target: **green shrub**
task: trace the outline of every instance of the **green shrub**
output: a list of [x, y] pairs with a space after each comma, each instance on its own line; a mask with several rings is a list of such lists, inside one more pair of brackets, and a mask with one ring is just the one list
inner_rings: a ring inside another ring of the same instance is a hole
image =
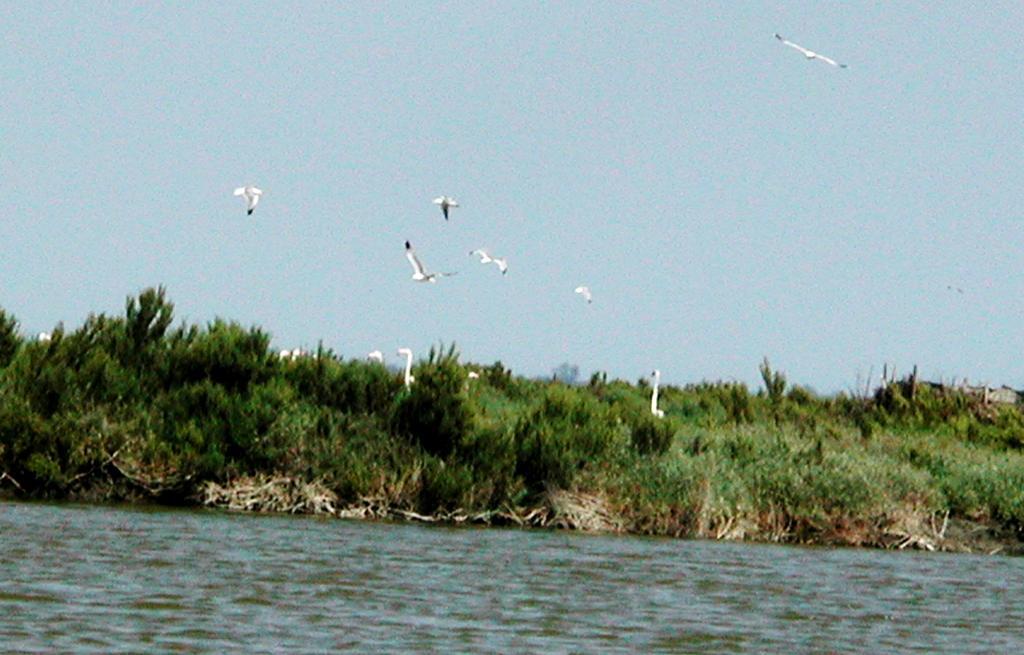
[[[0, 471], [18, 483], [2, 486], [36, 497], [134, 497], [140, 489], [174, 489], [164, 500], [186, 500], [203, 482], [251, 474], [280, 474], [326, 483], [345, 502], [363, 502], [422, 511], [482, 510], [531, 504], [548, 485], [601, 496], [634, 530], [674, 534], [718, 534], [718, 529], [759, 530], [776, 538], [798, 538], [851, 526], [852, 533], [890, 517], [949, 509], [951, 514], [1022, 531], [1024, 519], [1024, 416], [1018, 406], [986, 404], [975, 395], [910, 380], [890, 384], [872, 396], [818, 396], [761, 363], [765, 391], [753, 394], [740, 383], [714, 383], [662, 388], [663, 420], [650, 415], [647, 380], [635, 386], [597, 372], [587, 386], [515, 377], [498, 361], [470, 382], [453, 346], [416, 366], [416, 381], [408, 390], [385, 367], [342, 359], [320, 347], [314, 356], [283, 361], [269, 352], [269, 334], [220, 319], [203, 326], [173, 326], [173, 305], [159, 287], [126, 299], [124, 316], [90, 315], [78, 330], [54, 329], [50, 342], [20, 339], [15, 320], [0, 309]], [[677, 430], [683, 433], [679, 448], [671, 448]]]
[[783, 399], [787, 384], [785, 376], [781, 372], [772, 370], [766, 356], [762, 362], [759, 368], [768, 398], [773, 404], [780, 403]]
[[465, 389], [465, 371], [458, 361], [458, 355], [453, 346], [447, 352], [431, 349], [427, 362], [416, 367], [414, 384], [400, 394], [394, 410], [394, 425], [397, 432], [419, 445], [428, 453], [444, 458], [452, 454], [460, 445], [473, 428], [473, 416]]
[[6, 367], [10, 363], [21, 344], [21, 339], [17, 332], [18, 326], [17, 320], [0, 308], [0, 368]]
[[471, 469], [463, 464], [446, 462], [436, 457], [429, 456], [424, 459], [422, 478], [422, 485], [419, 497], [418, 510], [424, 513], [431, 513], [441, 511], [453, 511], [457, 509], [465, 509], [471, 502], [475, 480]]
[[495, 362], [490, 367], [485, 367], [482, 371], [482, 376], [490, 386], [505, 393], [512, 393], [515, 389], [515, 381], [510, 370], [505, 367], [500, 360]]
[[9, 389], [1, 389], [0, 394], [0, 465], [3, 471], [14, 477], [24, 489], [31, 490], [52, 488], [59, 482], [60, 472], [44, 464], [52, 459], [52, 448], [49, 442], [45, 419], [33, 410], [31, 403], [25, 398]]
[[570, 487], [578, 472], [586, 466], [599, 464], [610, 452], [621, 452], [626, 442], [626, 435], [620, 421], [615, 421], [608, 408], [591, 397], [566, 387], [552, 386], [537, 406], [517, 423], [514, 434], [517, 450], [516, 473], [521, 476], [528, 489], [534, 492], [542, 490], [547, 485], [564, 488]]
[[675, 423], [670, 419], [656, 417], [650, 412], [649, 404], [636, 402], [635, 396], [631, 398], [623, 397], [616, 404], [612, 405], [612, 415], [628, 428], [630, 444], [634, 451], [642, 455], [661, 455], [667, 452], [672, 443], [675, 433]]
[[659, 455], [666, 453], [671, 445], [675, 431], [671, 421], [656, 419], [652, 417], [645, 417], [631, 425], [631, 445], [638, 453], [646, 455], [650, 454]]
[[516, 472], [517, 456], [515, 436], [510, 426], [499, 424], [492, 427], [475, 429], [467, 436], [458, 452], [458, 461], [468, 467], [473, 473], [473, 489], [471, 495], [466, 500], [466, 509], [489, 509], [516, 502], [521, 499], [523, 485]]
[[401, 382], [384, 367], [360, 361], [343, 362], [336, 359], [328, 352], [321, 351], [314, 357], [304, 357], [292, 362], [282, 362], [282, 375], [296, 390], [300, 398], [307, 402], [339, 410], [346, 413], [372, 413], [383, 414], [390, 410], [392, 400], [401, 388]]
[[236, 323], [218, 319], [209, 325], [205, 331], [182, 334], [172, 343], [172, 347], [163, 359], [161, 375], [166, 389], [206, 381], [219, 385], [232, 392], [245, 391], [250, 385], [263, 383], [274, 375], [276, 361], [269, 353], [270, 336], [256, 328], [246, 329]]
[[151, 367], [158, 352], [164, 344], [164, 338], [173, 320], [173, 304], [166, 299], [165, 289], [160, 287], [156, 289], [149, 288], [143, 291], [135, 298], [130, 297], [126, 300], [124, 328], [125, 338], [121, 354], [126, 364], [138, 368]]

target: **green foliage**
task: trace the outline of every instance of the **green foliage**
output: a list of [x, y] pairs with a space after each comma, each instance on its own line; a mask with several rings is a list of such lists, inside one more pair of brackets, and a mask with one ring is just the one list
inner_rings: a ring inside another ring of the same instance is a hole
[[496, 389], [508, 393], [514, 388], [514, 380], [512, 376], [511, 370], [505, 368], [500, 359], [490, 366], [483, 369], [483, 376], [488, 384]]
[[393, 398], [401, 388], [401, 382], [384, 367], [376, 365], [370, 366], [361, 361], [340, 361], [332, 357], [330, 353], [321, 351], [315, 357], [303, 357], [293, 362], [281, 362], [282, 376], [296, 391], [307, 402], [348, 413], [369, 414], [384, 414], [390, 410]]
[[600, 496], [631, 530], [663, 534], [724, 534], [730, 530], [803, 541], [850, 531], [852, 543], [865, 525], [885, 526], [908, 515], [949, 511], [952, 516], [987, 522], [1024, 533], [1024, 414], [1017, 405], [991, 405], [979, 395], [907, 379], [889, 384], [872, 396], [819, 396], [761, 362], [764, 391], [753, 394], [741, 383], [709, 383], [661, 389], [662, 419], [651, 415], [648, 380], [633, 385], [595, 372], [588, 385], [577, 385], [578, 368], [565, 363], [552, 381], [515, 377], [499, 361], [488, 367], [472, 366], [481, 375], [471, 380], [454, 347], [432, 350], [409, 388], [383, 366], [344, 359], [325, 349], [295, 360], [281, 360], [270, 352], [270, 336], [258, 329], [219, 319], [204, 326], [174, 326], [173, 305], [160, 287], [127, 299], [123, 316], [90, 315], [78, 329], [55, 328], [49, 342], [22, 340], [14, 319], [0, 309], [0, 470], [3, 492], [43, 498], [134, 498], [140, 494], [185, 503], [204, 483], [248, 475], [279, 474], [326, 484], [344, 503], [376, 502], [419, 512], [484, 511], [542, 501], [545, 489], [558, 488]]
[[517, 449], [516, 470], [531, 491], [539, 491], [548, 485], [561, 488], [570, 488], [577, 474], [586, 466], [598, 464], [611, 452], [620, 450], [624, 442], [623, 430], [605, 406], [590, 397], [559, 386], [550, 388], [535, 408], [519, 421], [514, 432]]
[[5, 471], [17, 480], [24, 480], [27, 486], [45, 493], [58, 479], [61, 472], [48, 464], [56, 453], [49, 442], [45, 420], [33, 410], [31, 405], [23, 396], [6, 387], [0, 393], [0, 460]]
[[126, 306], [124, 326], [126, 335], [123, 342], [124, 352], [120, 353], [125, 360], [136, 367], [151, 366], [156, 353], [163, 344], [163, 338], [173, 319], [173, 303], [167, 301], [164, 287], [156, 289], [146, 289], [136, 298], [129, 297], [126, 301]]
[[0, 368], [6, 367], [10, 363], [21, 344], [21, 340], [17, 332], [18, 324], [17, 320], [12, 316], [9, 315], [0, 307]]
[[171, 340], [171, 352], [158, 366], [167, 387], [171, 387], [205, 381], [210, 381], [234, 392], [244, 392], [251, 385], [266, 382], [275, 372], [276, 361], [269, 353], [270, 336], [256, 328], [247, 329], [235, 323], [217, 319], [202, 332], [181, 333]]
[[636, 394], [634, 389], [618, 381], [604, 389], [600, 399], [609, 404], [615, 420], [628, 430], [630, 446], [640, 455], [662, 455], [667, 452], [671, 445], [676, 431], [676, 425], [671, 419], [654, 417], [646, 398]]
[[631, 446], [638, 452], [647, 455], [661, 455], [667, 452], [672, 443], [674, 433], [673, 424], [669, 421], [656, 419], [648, 415], [644, 415], [630, 425]]
[[453, 345], [447, 351], [431, 349], [428, 360], [415, 368], [415, 383], [399, 396], [394, 413], [394, 423], [396, 431], [418, 444], [428, 453], [443, 458], [452, 454], [462, 443], [472, 428], [473, 419], [464, 385], [466, 379], [463, 367], [458, 363], [458, 355]]
[[458, 460], [473, 472], [472, 490], [466, 494], [464, 507], [484, 510], [494, 508], [513, 501], [519, 497], [524, 489], [524, 484], [516, 472], [517, 452], [514, 432], [503, 424], [493, 427], [476, 429], [468, 435], [459, 452]]
[[779, 403], [783, 398], [787, 384], [785, 376], [780, 372], [772, 370], [766, 356], [760, 365], [759, 370], [765, 385], [765, 389], [769, 399], [773, 403]]
[[736, 426], [754, 421], [754, 406], [755, 400], [751, 395], [745, 384], [738, 383], [703, 384], [697, 388], [701, 406], [710, 419], [719, 416], [726, 422]]

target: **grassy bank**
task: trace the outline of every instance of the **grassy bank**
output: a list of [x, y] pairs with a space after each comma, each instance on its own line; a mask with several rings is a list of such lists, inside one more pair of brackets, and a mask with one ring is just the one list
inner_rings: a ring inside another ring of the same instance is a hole
[[220, 320], [203, 327], [174, 325], [173, 308], [161, 290], [148, 290], [128, 300], [124, 316], [91, 316], [75, 331], [56, 330], [49, 341], [23, 340], [12, 317], [0, 314], [0, 492], [21, 497], [201, 503], [278, 511], [325, 511], [351, 516], [398, 516], [611, 529], [648, 534], [901, 547], [978, 548], [994, 541], [1018, 550], [1024, 533], [1024, 417], [1016, 406], [994, 406], [958, 392], [902, 380], [869, 397], [817, 396], [762, 364], [763, 388], [752, 390], [739, 383], [706, 383], [661, 389], [662, 420], [650, 415], [648, 387], [595, 375], [586, 386], [516, 378], [499, 363], [487, 366], [461, 364], [453, 348], [435, 351], [414, 367], [415, 383], [405, 390], [400, 377], [379, 364], [344, 359], [325, 349], [293, 361], [279, 359], [263, 331]]

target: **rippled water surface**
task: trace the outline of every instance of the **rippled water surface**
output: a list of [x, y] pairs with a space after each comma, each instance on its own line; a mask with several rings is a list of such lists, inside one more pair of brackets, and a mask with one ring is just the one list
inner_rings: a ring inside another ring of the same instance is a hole
[[7, 652], [323, 652], [347, 649], [380, 652], [885, 652], [1024, 653], [1024, 560], [1019, 558], [820, 549], [518, 530], [457, 528], [189, 511], [159, 511], [89, 506], [0, 503], [0, 650]]

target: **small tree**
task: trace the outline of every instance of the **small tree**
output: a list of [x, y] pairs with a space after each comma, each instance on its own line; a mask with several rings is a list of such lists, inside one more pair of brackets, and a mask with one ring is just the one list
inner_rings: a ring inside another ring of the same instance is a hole
[[763, 380], [765, 385], [767, 396], [772, 403], [779, 403], [783, 398], [787, 383], [784, 373], [772, 370], [766, 356], [759, 368]]
[[7, 314], [3, 309], [0, 309], [0, 367], [5, 367], [10, 363], [20, 346], [21, 340], [17, 332], [18, 324], [17, 320], [12, 316]]
[[166, 299], [166, 291], [162, 286], [156, 289], [148, 288], [141, 292], [137, 298], [129, 297], [126, 301], [126, 327], [128, 336], [136, 353], [141, 352], [149, 345], [160, 341], [173, 321], [173, 303]]

